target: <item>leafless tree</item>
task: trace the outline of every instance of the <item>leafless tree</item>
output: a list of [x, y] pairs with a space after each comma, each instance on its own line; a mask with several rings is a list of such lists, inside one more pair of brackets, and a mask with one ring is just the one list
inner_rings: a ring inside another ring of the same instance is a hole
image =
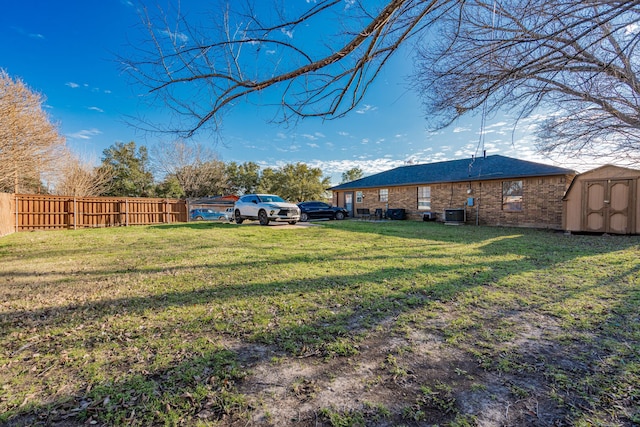
[[417, 82], [428, 111], [434, 114], [436, 127], [444, 127], [468, 112], [487, 114], [509, 110], [516, 113], [516, 121], [534, 113], [547, 116], [537, 127], [538, 147], [549, 154], [579, 155], [584, 154], [640, 159], [640, 53], [637, 48], [640, 37], [640, 0], [592, 0], [586, 1], [564, 0], [515, 0], [511, 1], [469, 0], [457, 13], [447, 15], [438, 26], [437, 36], [422, 45], [419, 54]]
[[269, 7], [255, 7], [252, 1], [214, 1], [210, 15], [194, 17], [189, 21], [176, 10], [153, 14], [146, 8], [143, 13], [149, 44], [139, 45], [138, 58], [123, 59], [124, 69], [152, 95], [152, 101], [160, 100], [174, 111], [177, 121], [166, 125], [153, 125], [151, 130], [172, 131], [188, 137], [205, 127], [217, 129], [220, 124], [219, 120], [226, 108], [241, 100], [259, 103], [273, 103], [282, 108], [275, 121], [299, 117], [336, 118], [352, 110], [362, 99], [370, 84], [400, 45], [422, 30], [460, 0], [392, 0], [384, 4], [354, 0], [319, 0], [312, 2], [285, 2], [269, 2]]
[[153, 168], [156, 176], [175, 176], [186, 197], [198, 197], [210, 195], [217, 195], [225, 192], [228, 186], [227, 181], [225, 164], [217, 159], [217, 154], [210, 149], [200, 144], [180, 139], [167, 144], [158, 145], [152, 148], [151, 153]]
[[65, 151], [65, 141], [42, 107], [44, 100], [43, 96], [27, 87], [20, 79], [13, 79], [4, 70], [0, 69], [0, 191], [17, 193], [24, 192], [36, 192], [40, 190], [42, 174], [55, 168], [55, 162]]
[[58, 195], [81, 197], [99, 196], [107, 190], [111, 181], [112, 176], [109, 170], [105, 168], [94, 167], [88, 162], [83, 161], [69, 153], [65, 156], [61, 166], [53, 192]]
[[275, 121], [301, 117], [339, 118], [357, 106], [388, 59], [404, 44], [419, 48], [415, 86], [424, 98], [432, 126], [444, 127], [462, 115], [479, 112], [485, 117], [502, 109], [516, 111], [518, 120], [539, 111], [555, 114], [538, 128], [542, 149], [549, 151], [565, 150], [574, 153], [589, 149], [616, 155], [638, 150], [638, 67], [637, 47], [640, 0], [392, 0], [382, 3], [356, 0], [321, 0], [255, 8], [253, 2], [219, 1], [211, 16], [187, 19], [176, 10], [153, 14], [146, 8], [143, 14], [150, 43], [140, 47], [140, 57], [125, 62], [126, 70], [154, 96], [171, 108], [180, 120], [155, 129], [191, 135], [205, 127], [218, 129], [223, 111], [240, 101], [279, 105], [280, 109]]

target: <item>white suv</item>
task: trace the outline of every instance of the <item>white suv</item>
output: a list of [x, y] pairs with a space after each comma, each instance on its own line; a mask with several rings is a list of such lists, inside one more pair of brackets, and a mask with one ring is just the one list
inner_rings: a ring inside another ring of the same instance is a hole
[[245, 219], [258, 220], [261, 225], [268, 225], [270, 221], [283, 221], [293, 225], [300, 220], [300, 210], [296, 204], [289, 203], [277, 195], [263, 194], [249, 194], [243, 196], [235, 203], [234, 210], [234, 216], [237, 224], [241, 224]]

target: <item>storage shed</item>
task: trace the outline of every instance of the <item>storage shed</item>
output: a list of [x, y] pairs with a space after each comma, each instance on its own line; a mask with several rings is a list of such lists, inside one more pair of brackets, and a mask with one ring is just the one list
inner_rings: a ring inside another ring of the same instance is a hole
[[618, 234], [640, 234], [640, 208], [638, 204], [640, 200], [640, 170], [631, 169], [612, 165], [606, 165], [578, 175], [572, 181], [563, 199], [564, 206], [563, 227], [566, 231], [577, 232], [596, 232]]

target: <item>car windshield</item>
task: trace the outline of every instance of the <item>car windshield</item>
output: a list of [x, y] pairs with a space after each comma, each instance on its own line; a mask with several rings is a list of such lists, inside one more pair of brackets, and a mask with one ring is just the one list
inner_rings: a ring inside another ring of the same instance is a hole
[[261, 202], [269, 203], [270, 202], [285, 202], [285, 200], [278, 196], [274, 195], [260, 195], [259, 198]]

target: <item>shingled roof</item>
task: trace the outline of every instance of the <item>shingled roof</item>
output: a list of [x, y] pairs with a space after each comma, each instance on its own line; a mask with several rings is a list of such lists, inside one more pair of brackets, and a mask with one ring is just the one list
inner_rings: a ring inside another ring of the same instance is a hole
[[332, 187], [329, 190], [339, 190], [394, 186], [474, 181], [496, 179], [515, 179], [528, 177], [562, 175], [576, 175], [576, 171], [569, 169], [512, 158], [499, 155], [490, 155], [490, 156], [433, 163], [403, 166]]

